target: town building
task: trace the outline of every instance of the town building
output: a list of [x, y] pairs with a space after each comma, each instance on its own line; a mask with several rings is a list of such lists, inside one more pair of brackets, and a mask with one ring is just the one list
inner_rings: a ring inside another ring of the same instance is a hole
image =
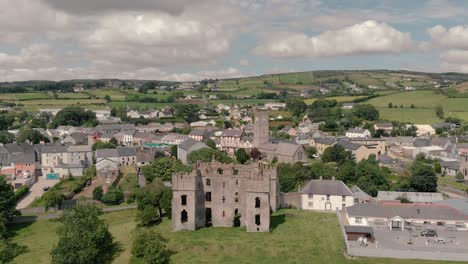
[[177, 173], [172, 178], [172, 189], [173, 193], [172, 206], [172, 227], [174, 231], [183, 230], [194, 230], [209, 225], [220, 227], [242, 226], [246, 228], [248, 232], [268, 232], [270, 228], [270, 212], [278, 210], [279, 202], [279, 188], [277, 167], [260, 162], [247, 165], [226, 164], [214, 161], [207, 163], [200, 162], [195, 164], [191, 173]]
[[354, 198], [353, 193], [342, 181], [333, 179], [331, 180], [323, 180], [322, 178], [318, 180], [312, 180], [307, 183], [300, 191], [301, 197], [301, 208], [305, 210], [321, 210], [330, 211], [341, 210], [346, 207], [354, 205]]
[[191, 138], [188, 138], [178, 145], [177, 150], [177, 158], [183, 162], [181, 163], [188, 164], [188, 156], [191, 152], [204, 148], [205, 148], [209, 147], [202, 142]]
[[346, 137], [351, 138], [364, 138], [371, 137], [371, 134], [369, 130], [360, 128], [351, 128], [346, 131]]
[[460, 153], [460, 167], [459, 171], [462, 172], [463, 176], [464, 176], [465, 180], [468, 180], [468, 152], [462, 152], [464, 153]]
[[443, 196], [441, 193], [431, 192], [411, 192], [389, 191], [378, 191], [377, 198], [377, 200], [382, 201], [393, 201], [398, 200], [405, 199], [413, 203], [431, 203], [437, 201], [443, 200]]

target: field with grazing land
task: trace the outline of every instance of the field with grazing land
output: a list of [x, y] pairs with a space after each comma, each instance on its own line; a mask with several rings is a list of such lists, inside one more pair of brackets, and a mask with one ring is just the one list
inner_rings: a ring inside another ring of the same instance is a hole
[[125, 100], [126, 94], [123, 92], [117, 89], [99, 89], [95, 90], [86, 90], [86, 93], [90, 94], [102, 99], [106, 96], [104, 95], [108, 95], [110, 96], [112, 100]]
[[[331, 100], [335, 100], [339, 103], [346, 102], [353, 102], [353, 100], [363, 98], [366, 96], [336, 96], [334, 97], [326, 97], [322, 99]], [[316, 98], [312, 98], [308, 99], [305, 99], [304, 101], [307, 105], [311, 105], [314, 101], [319, 100]]]
[[[243, 228], [203, 228], [195, 232], [191, 231], [172, 232], [169, 221], [165, 220], [154, 228], [162, 233], [169, 241], [169, 248], [175, 252], [171, 257], [172, 263], [286, 263], [353, 264], [389, 264], [398, 262], [400, 264], [421, 264], [444, 263], [427, 261], [360, 258], [348, 259], [343, 256], [344, 244], [342, 235], [335, 214], [290, 210], [280, 210], [272, 215], [272, 225], [273, 231], [269, 233], [247, 233]], [[15, 259], [15, 263], [34, 264], [50, 263], [49, 253], [57, 239], [56, 230], [61, 223], [49, 220], [41, 220], [30, 225], [16, 226], [14, 242], [28, 247], [28, 251]], [[123, 250], [112, 263], [127, 264], [131, 256], [131, 244], [136, 225], [134, 221], [136, 210], [108, 213], [103, 216], [116, 240], [121, 243]]]
[[[444, 95], [429, 91], [423, 90], [425, 91], [418, 91], [394, 93], [373, 98], [366, 102], [365, 103], [371, 104], [377, 107], [381, 114], [381, 118], [392, 120], [419, 123], [431, 123], [440, 122], [440, 120], [435, 114], [435, 107], [439, 105], [443, 107], [446, 116], [458, 117], [468, 121], [468, 98], [450, 98]], [[399, 108], [388, 108], [388, 103], [391, 103]], [[400, 108], [401, 104], [405, 108]], [[415, 108], [410, 108], [412, 104]]]

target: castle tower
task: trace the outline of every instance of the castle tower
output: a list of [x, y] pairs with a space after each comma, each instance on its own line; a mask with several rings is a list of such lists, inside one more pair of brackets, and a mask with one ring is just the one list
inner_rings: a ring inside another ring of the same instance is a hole
[[253, 145], [254, 147], [258, 147], [263, 145], [269, 143], [269, 120], [268, 113], [266, 112], [255, 112], [254, 121], [254, 136]]

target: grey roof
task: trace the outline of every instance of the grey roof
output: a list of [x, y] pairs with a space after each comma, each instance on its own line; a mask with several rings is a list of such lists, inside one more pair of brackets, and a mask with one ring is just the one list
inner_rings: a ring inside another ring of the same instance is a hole
[[374, 235], [374, 232], [373, 227], [369, 226], [352, 226], [346, 225], [348, 226], [344, 226], [345, 232], [348, 233], [361, 233]]
[[9, 153], [15, 153], [22, 152], [22, 149], [17, 145], [19, 144], [13, 143], [9, 144], [5, 144], [4, 146]]
[[110, 168], [114, 169], [118, 170], [119, 168], [117, 163], [111, 160], [107, 159], [102, 159], [97, 162], [96, 163], [96, 170], [99, 171], [100, 171], [107, 167], [112, 167]]
[[239, 129], [227, 129], [229, 130], [224, 130], [222, 134], [223, 137], [241, 137], [243, 133], [243, 130]]
[[140, 162], [150, 162], [154, 160], [155, 158], [155, 152], [151, 149], [143, 149], [138, 151], [137, 152], [137, 161]]
[[118, 153], [118, 154], [120, 157], [125, 156], [135, 156], [137, 155], [136, 150], [136, 148], [130, 147], [121, 147], [117, 149]]
[[351, 128], [349, 129], [348, 129], [346, 133], [351, 133], [362, 134], [367, 131], [365, 130], [367, 129], [359, 128]]
[[96, 152], [96, 158], [99, 159], [103, 158], [118, 157], [119, 155], [117, 149], [97, 149]]
[[399, 198], [406, 198], [412, 202], [417, 203], [429, 203], [435, 201], [443, 200], [443, 196], [441, 193], [421, 192], [408, 192], [386, 191], [378, 191], [377, 199], [383, 201], [397, 200]]
[[381, 164], [390, 165], [396, 164], [397, 160], [390, 157], [390, 156], [383, 154], [381, 155], [379, 155], [378, 160]]
[[105, 125], [100, 125], [96, 126], [96, 129], [101, 130], [126, 130], [135, 129], [135, 125], [131, 124], [107, 124]]
[[375, 125], [382, 128], [393, 128], [393, 124], [392, 123], [388, 123], [389, 122], [385, 123], [376, 123]]
[[41, 153], [63, 153], [67, 152], [67, 147], [62, 145], [46, 145], [41, 148]]
[[416, 203], [412, 204], [397, 203], [393, 202], [394, 203], [383, 203], [377, 204], [369, 203], [359, 204], [349, 207], [344, 208], [350, 216], [373, 217], [378, 217], [390, 219], [397, 216], [404, 218], [420, 219], [443, 220], [461, 220], [465, 221], [468, 220], [468, 216], [450, 206], [437, 204], [420, 204]]
[[337, 140], [336, 138], [332, 137], [317, 137], [319, 138], [314, 138], [314, 142], [320, 144], [330, 145], [334, 144]]
[[441, 161], [440, 163], [442, 168], [447, 168], [451, 170], [456, 170], [457, 172], [460, 168], [460, 162], [456, 161]]
[[195, 140], [191, 138], [188, 138], [182, 142], [178, 147], [181, 149], [188, 151], [193, 147], [199, 144], [200, 148], [207, 147], [205, 144], [199, 141]]
[[354, 197], [358, 199], [363, 201], [367, 201], [372, 199], [372, 196], [369, 195], [361, 189], [356, 185], [355, 185], [350, 188], [350, 189], [352, 192]]
[[76, 146], [69, 146], [67, 150], [69, 151], [67, 152], [91, 152], [92, 150], [92, 146], [86, 145], [78, 145]]
[[311, 180], [301, 189], [300, 193], [303, 194], [326, 195], [353, 196], [353, 192], [340, 180]]
[[445, 147], [447, 144], [451, 144], [450, 140], [448, 138], [434, 137], [431, 141], [431, 145], [439, 146], [440, 147]]
[[4, 146], [0, 145], [0, 154], [8, 154], [8, 152], [6, 148]]
[[198, 129], [193, 129], [190, 131], [190, 135], [201, 136], [205, 136], [207, 132], [206, 130]]
[[348, 140], [344, 140], [342, 139], [337, 142], [337, 145], [339, 145], [346, 149], [347, 150], [355, 150], [359, 149], [363, 145], [356, 143], [354, 143]]
[[434, 204], [439, 204], [446, 205], [452, 207], [468, 216], [468, 198], [462, 198], [460, 199], [450, 199], [434, 202]]
[[301, 148], [303, 148], [302, 145], [296, 144], [297, 143], [292, 143], [280, 142], [277, 146], [276, 151], [275, 149], [275, 154], [283, 156], [290, 156], [288, 157], [294, 156], [295, 153]]
[[417, 137], [419, 138], [415, 138], [413, 144], [414, 147], [426, 147], [431, 145], [431, 139], [429, 138], [423, 138]]

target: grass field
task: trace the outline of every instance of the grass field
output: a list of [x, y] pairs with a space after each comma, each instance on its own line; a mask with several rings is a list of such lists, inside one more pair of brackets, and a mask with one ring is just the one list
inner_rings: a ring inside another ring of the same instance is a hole
[[[414, 91], [410, 92], [406, 92], [394, 93], [377, 97], [365, 102], [376, 106], [380, 112], [382, 118], [392, 120], [419, 123], [429, 123], [440, 122], [440, 121], [435, 114], [435, 107], [439, 105], [443, 107], [446, 116], [458, 117], [467, 121], [468, 121], [468, 98], [448, 98], [446, 95], [436, 94], [432, 91]], [[403, 105], [405, 108], [387, 108], [390, 102], [395, 106]], [[415, 108], [409, 108], [413, 104]]]
[[106, 96], [104, 95], [108, 95], [110, 96], [112, 100], [124, 100], [126, 96], [126, 94], [117, 89], [100, 89], [96, 90], [87, 90], [86, 93], [90, 94], [102, 99]]
[[[273, 231], [269, 233], [247, 233], [243, 228], [204, 228], [195, 232], [189, 231], [171, 232], [170, 227], [170, 222], [166, 220], [154, 228], [158, 230], [169, 239], [169, 248], [175, 252], [171, 257], [172, 263], [295, 263], [371, 264], [388, 264], [392, 263], [407, 264], [421, 264], [444, 263], [427, 261], [359, 258], [351, 260], [343, 257], [344, 243], [336, 218], [334, 214], [301, 211], [295, 210], [281, 210], [273, 215], [272, 220]], [[29, 251], [15, 258], [15, 263], [34, 264], [50, 263], [49, 253], [57, 240], [56, 231], [60, 223], [48, 220], [42, 220], [33, 224], [17, 227], [14, 242], [27, 246]], [[134, 221], [135, 211], [122, 211], [105, 214], [104, 218], [116, 240], [120, 242], [124, 250], [120, 254], [113, 262], [117, 264], [127, 264], [130, 258], [130, 251], [134, 230], [136, 225]]]
[[[351, 102], [356, 99], [363, 98], [366, 96], [338, 96], [334, 97], [328, 97], [323, 99], [330, 100], [338, 100], [336, 101], [340, 103], [343, 102]], [[317, 100], [317, 98], [312, 98], [308, 99], [305, 99], [304, 101], [307, 105], [311, 105], [313, 102]]]

